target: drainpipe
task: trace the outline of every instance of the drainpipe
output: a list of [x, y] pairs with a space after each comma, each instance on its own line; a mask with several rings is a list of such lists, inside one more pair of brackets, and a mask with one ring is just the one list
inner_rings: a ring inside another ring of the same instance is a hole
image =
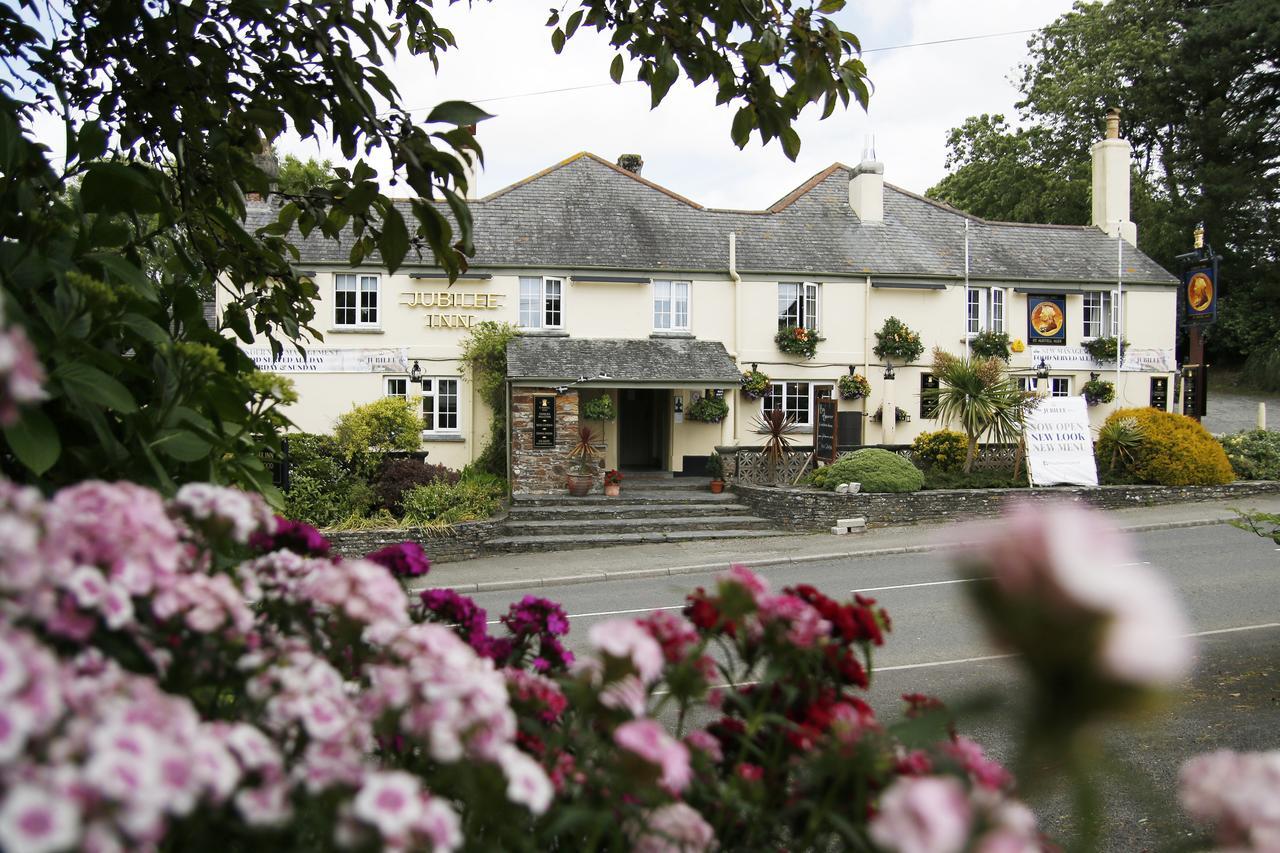
[[[734, 321], [733, 332], [733, 350], [731, 354], [737, 362], [740, 351], [741, 331], [741, 316], [739, 308], [739, 291], [742, 285], [742, 279], [737, 270], [736, 263], [736, 232], [730, 231], [728, 235], [728, 272], [733, 284], [733, 300], [732, 304]], [[738, 401], [736, 396], [730, 409], [731, 427], [729, 434], [735, 444], [737, 439], [737, 409]], [[726, 443], [722, 429], [722, 444]]]
[[512, 419], [512, 381], [508, 379], [504, 382], [506, 399], [506, 444], [505, 453], [509, 484], [514, 484], [513, 457], [512, 448], [513, 444]]

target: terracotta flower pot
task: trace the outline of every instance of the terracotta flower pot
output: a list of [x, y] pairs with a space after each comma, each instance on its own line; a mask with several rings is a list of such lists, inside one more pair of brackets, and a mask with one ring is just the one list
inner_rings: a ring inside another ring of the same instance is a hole
[[616, 497], [620, 496], [621, 485], [617, 483], [609, 484], [611, 483], [606, 483], [603, 487], [605, 496], [610, 497]]
[[725, 485], [724, 481], [717, 479], [713, 479], [710, 483], [710, 491], [715, 494], [720, 494], [723, 490]]
[[594, 475], [590, 474], [569, 473], [567, 476], [567, 488], [571, 496], [581, 497], [589, 493], [594, 482]]

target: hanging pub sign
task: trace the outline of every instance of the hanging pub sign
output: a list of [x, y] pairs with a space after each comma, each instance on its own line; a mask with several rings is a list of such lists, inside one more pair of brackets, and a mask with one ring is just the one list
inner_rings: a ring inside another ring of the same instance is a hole
[[535, 396], [534, 401], [534, 413], [533, 428], [534, 434], [533, 447], [538, 448], [552, 448], [556, 447], [555, 422], [555, 396]]
[[1216, 257], [1207, 262], [1190, 267], [1183, 274], [1183, 284], [1180, 301], [1182, 305], [1185, 324], [1210, 324], [1216, 320], [1217, 300], [1217, 261]]
[[1027, 299], [1028, 311], [1028, 343], [1032, 345], [1046, 346], [1066, 346], [1066, 302], [1065, 295], [1047, 295], [1029, 294]]

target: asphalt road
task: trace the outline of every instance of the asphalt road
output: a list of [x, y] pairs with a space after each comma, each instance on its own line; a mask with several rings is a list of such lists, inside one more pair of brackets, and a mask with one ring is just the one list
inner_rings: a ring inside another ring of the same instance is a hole
[[[1168, 849], [1189, 831], [1173, 800], [1177, 768], [1190, 755], [1218, 748], [1280, 749], [1280, 550], [1269, 540], [1221, 525], [1150, 532], [1134, 536], [1135, 560], [1151, 563], [1179, 590], [1199, 641], [1199, 664], [1167, 711], [1142, 723], [1113, 729], [1108, 736], [1109, 754], [1129, 763], [1136, 775], [1103, 779], [1110, 813], [1104, 850]], [[954, 704], [983, 693], [1001, 703], [993, 713], [963, 721], [960, 728], [1001, 759], [1012, 760], [1017, 703], [1022, 694], [1018, 664], [990, 644], [968, 609], [962, 589], [944, 555], [929, 553], [848, 559], [760, 570], [776, 588], [806, 581], [835, 596], [858, 590], [877, 597], [894, 618], [894, 631], [876, 657], [876, 677], [868, 698], [885, 720], [897, 717], [902, 692], [926, 692]], [[535, 592], [562, 603], [571, 617], [570, 648], [582, 649], [589, 625], [604, 619], [641, 614], [655, 608], [679, 608], [687, 591], [712, 582], [712, 575], [683, 576], [542, 588]], [[1064, 840], [1071, 832], [1069, 809], [1054, 779], [1045, 779], [1046, 792], [1031, 801], [1050, 836]], [[507, 591], [474, 595], [494, 620], [520, 594]]]

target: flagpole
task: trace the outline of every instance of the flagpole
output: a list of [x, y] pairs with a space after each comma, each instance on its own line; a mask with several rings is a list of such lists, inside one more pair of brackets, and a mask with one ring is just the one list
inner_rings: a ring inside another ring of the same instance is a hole
[[1124, 329], [1123, 294], [1123, 240], [1118, 226], [1117, 231], [1117, 292], [1116, 305], [1112, 307], [1117, 314], [1117, 333], [1116, 337], [1117, 351], [1116, 384], [1116, 407], [1120, 408], [1121, 378], [1121, 367], [1123, 356]]

